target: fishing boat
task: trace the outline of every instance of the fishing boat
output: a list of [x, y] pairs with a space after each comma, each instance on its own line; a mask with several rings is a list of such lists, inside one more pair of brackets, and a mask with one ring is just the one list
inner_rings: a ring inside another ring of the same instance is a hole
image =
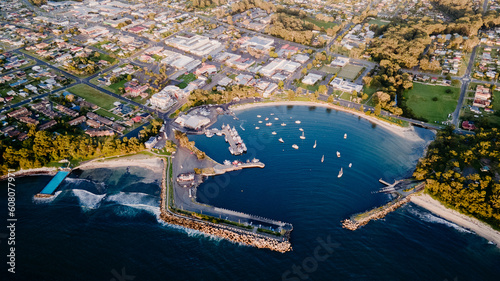
[[343, 173], [343, 169], [341, 168], [338, 175], [338, 178], [342, 177]]
[[313, 148], [316, 148], [317, 144], [315, 139], [315, 142], [313, 146]]
[[282, 138], [279, 138], [279, 140], [281, 143], [285, 143], [284, 142]]
[[258, 123], [262, 123], [261, 119], [260, 121], [259, 119]]
[[324, 162], [324, 154], [321, 159], [321, 162]]
[[281, 126], [286, 126], [286, 124], [284, 123], [282, 123]]
[[270, 123], [266, 123], [266, 126], [271, 126], [273, 124], [269, 122]]
[[347, 134], [344, 134], [344, 139], [348, 138], [347, 137]]
[[255, 127], [256, 130], [261, 129], [259, 127]]
[[305, 139], [304, 132], [302, 132], [302, 136], [301, 134], [300, 139]]
[[303, 129], [301, 128], [299, 128], [299, 131], [303, 131]]
[[339, 156], [340, 158], [340, 152], [338, 151], [336, 153], [338, 158]]
[[301, 124], [301, 121], [300, 120], [296, 120], [295, 123], [297, 124]]
[[352, 167], [352, 163], [350, 163], [349, 166], [350, 169]]
[[272, 135], [276, 135], [277, 134], [274, 130], [272, 133]]
[[265, 121], [269, 120], [268, 116], [267, 118], [266, 116]]
[[274, 113], [270, 113], [271, 116], [275, 114]]
[[261, 115], [257, 115], [258, 118], [261, 118]]
[[277, 117], [273, 118], [276, 120], [279, 120], [279, 118]]
[[298, 149], [299, 148], [298, 145], [294, 144], [291, 146], [295, 149]]

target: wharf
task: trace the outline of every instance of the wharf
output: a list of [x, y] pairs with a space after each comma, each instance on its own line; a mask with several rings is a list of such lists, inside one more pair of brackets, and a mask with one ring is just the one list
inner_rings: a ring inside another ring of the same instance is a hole
[[214, 175], [218, 175], [223, 174], [227, 172], [238, 170], [240, 170], [244, 168], [264, 168], [266, 164], [256, 161], [258, 162], [248, 162], [246, 163], [238, 162], [238, 164], [230, 164], [228, 165], [218, 164], [213, 167], [214, 169]]
[[36, 197], [51, 197], [65, 178], [70, 174], [70, 171], [64, 170], [58, 172], [45, 187], [41, 192], [36, 195]]

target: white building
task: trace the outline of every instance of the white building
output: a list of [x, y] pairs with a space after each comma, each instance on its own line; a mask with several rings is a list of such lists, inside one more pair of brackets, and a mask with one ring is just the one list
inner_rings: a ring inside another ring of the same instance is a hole
[[302, 79], [302, 83], [309, 85], [313, 85], [317, 82], [323, 78], [323, 76], [321, 75], [310, 73], [309, 73]]
[[158, 93], [154, 94], [149, 100], [151, 105], [161, 110], [165, 110], [172, 106], [176, 101], [174, 100], [177, 99], [183, 95], [183, 91], [179, 88], [175, 86], [169, 85], [163, 89]]
[[330, 84], [333, 88], [333, 89], [342, 91], [347, 92], [354, 92], [352, 91], [361, 92], [363, 88], [364, 87], [360, 84], [357, 84], [347, 81], [342, 80], [344, 79], [339, 78], [335, 78]]

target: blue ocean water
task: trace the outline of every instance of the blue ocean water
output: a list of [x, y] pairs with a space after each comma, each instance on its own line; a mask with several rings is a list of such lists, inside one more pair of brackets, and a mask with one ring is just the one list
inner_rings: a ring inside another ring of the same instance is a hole
[[[208, 179], [200, 188], [197, 195], [200, 201], [223, 207], [292, 223], [294, 227], [291, 238], [294, 251], [282, 254], [241, 245], [162, 223], [158, 219], [159, 186], [157, 181], [146, 183], [147, 169], [102, 169], [72, 174], [64, 181], [54, 200], [38, 200], [32, 199], [51, 179], [46, 176], [21, 178], [16, 180], [16, 217], [16, 275], [7, 273], [7, 228], [0, 229], [0, 242], [3, 261], [1, 280], [317, 280], [497, 280], [500, 273], [500, 250], [483, 239], [412, 204], [408, 204], [382, 220], [374, 221], [354, 232], [342, 228], [339, 222], [353, 214], [389, 201], [387, 195], [371, 193], [382, 187], [379, 177], [389, 181], [409, 175], [423, 152], [425, 142], [432, 139], [432, 133], [422, 129], [416, 129], [423, 140], [415, 142], [404, 139], [353, 115], [319, 107], [281, 106], [251, 109], [236, 113], [239, 121], [223, 115], [214, 127], [229, 123], [236, 127], [249, 149], [247, 154], [236, 157], [231, 155], [222, 137], [193, 136], [196, 145], [216, 161], [257, 158], [266, 164], [265, 169], [249, 169]], [[3, 207], [7, 205], [7, 183], [1, 181], [0, 199]], [[303, 128], [306, 139], [301, 141], [299, 128]], [[336, 178], [341, 166], [344, 171], [342, 178]], [[6, 210], [1, 213], [2, 222], [7, 220]], [[298, 144], [299, 150], [292, 149], [291, 144]], [[265, 122], [273, 122], [272, 126], [266, 127]], [[341, 158], [336, 157], [336, 151], [341, 152]], [[280, 136], [284, 143], [276, 141]], [[288, 126], [279, 126], [284, 121]], [[321, 163], [322, 154], [326, 159]]]

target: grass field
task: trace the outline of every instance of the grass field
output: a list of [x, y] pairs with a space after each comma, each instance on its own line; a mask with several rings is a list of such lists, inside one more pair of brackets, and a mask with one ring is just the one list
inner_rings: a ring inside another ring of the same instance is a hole
[[116, 83], [109, 85], [109, 87], [113, 93], [120, 94], [119, 88], [125, 88], [124, 85], [127, 81], [126, 79], [122, 79]]
[[113, 103], [119, 100], [118, 99], [103, 93], [87, 85], [83, 84], [79, 84], [68, 89], [68, 91], [74, 94], [83, 98], [87, 101], [97, 105], [103, 108], [108, 110], [114, 107]]
[[327, 29], [337, 25], [337, 24], [333, 22], [329, 22], [318, 20], [314, 18], [310, 17], [305, 18], [305, 21], [312, 23], [317, 26], [321, 28]]
[[326, 66], [327, 65], [323, 66], [320, 70], [320, 71], [325, 72], [330, 74], [334, 74], [339, 72], [341, 68], [340, 67], [336, 67]]
[[186, 88], [189, 83], [196, 80], [197, 78], [195, 74], [191, 73], [188, 74], [180, 75], [179, 80], [180, 80], [184, 81], [182, 82], [177, 86], [181, 89], [182, 89]]
[[[316, 85], [309, 85], [301, 83], [299, 83], [298, 82], [297, 87], [303, 88], [304, 90], [308, 90], [310, 92], [315, 92], [317, 91], [319, 87], [319, 83], [316, 83]], [[305, 91], [302, 92], [305, 93]]]
[[353, 80], [357, 77], [358, 73], [364, 68], [362, 66], [358, 66], [349, 64], [342, 68], [338, 74], [338, 76], [344, 78], [348, 79]]
[[114, 121], [121, 120], [123, 119], [119, 116], [115, 114], [103, 109], [104, 108], [101, 108], [97, 110], [96, 109], [95, 113], [104, 117], [108, 117], [109, 118], [113, 117], [114, 119]]
[[[425, 118], [430, 122], [438, 121], [439, 122], [447, 120], [447, 116], [455, 110], [460, 92], [460, 88], [440, 86], [435, 86], [418, 83], [414, 83], [412, 89], [404, 93], [404, 97], [406, 100], [406, 105], [412, 110], [415, 115]], [[453, 93], [445, 93], [446, 89], [451, 89]], [[437, 101], [434, 101], [433, 98], [437, 98]]]
[[493, 91], [492, 100], [492, 106], [493, 110], [498, 111], [500, 111], [500, 91]]
[[389, 23], [391, 22], [389, 21], [385, 21], [377, 19], [373, 19], [369, 21], [368, 24], [373, 25], [371, 24], [375, 24], [379, 26], [383, 26], [388, 24]]

